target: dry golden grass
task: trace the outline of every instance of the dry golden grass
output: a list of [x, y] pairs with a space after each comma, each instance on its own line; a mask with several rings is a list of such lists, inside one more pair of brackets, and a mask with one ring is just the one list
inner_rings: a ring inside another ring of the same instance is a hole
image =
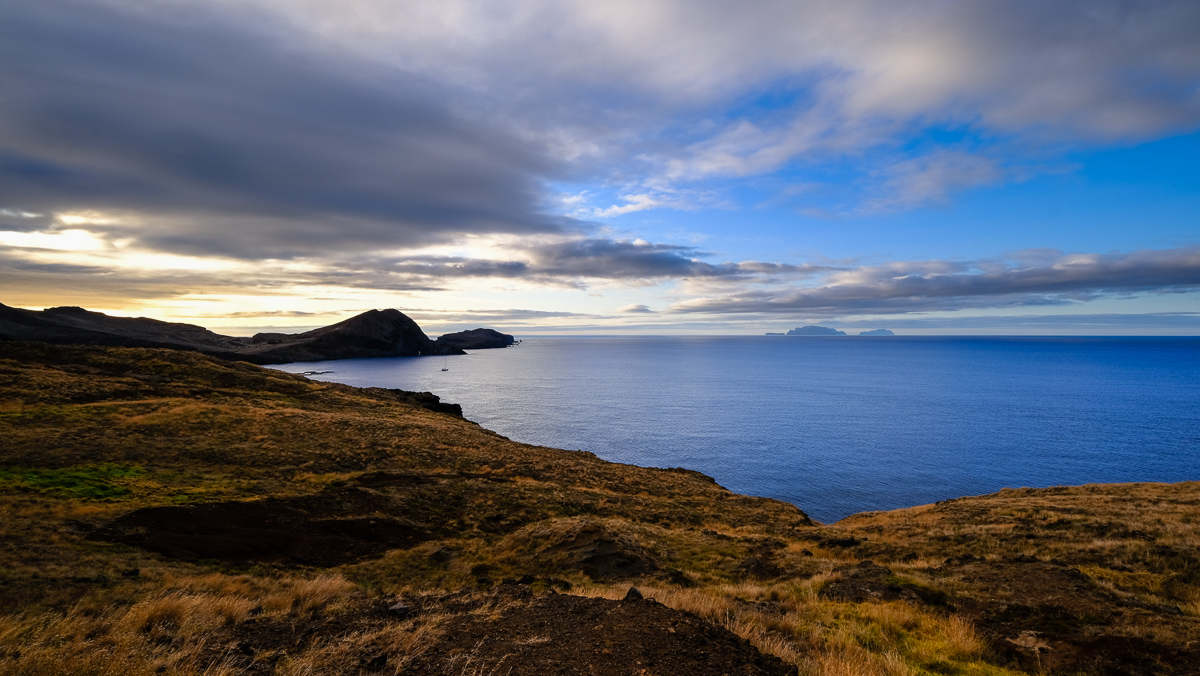
[[[960, 617], [931, 611], [902, 602], [871, 604], [842, 603], [818, 598], [818, 590], [832, 575], [823, 575], [799, 582], [725, 585], [695, 589], [649, 586], [638, 587], [643, 595], [671, 608], [693, 613], [742, 637], [761, 650], [798, 666], [802, 674], [821, 675], [889, 676], [926, 673], [931, 665], [950, 673], [997, 674], [1016, 673], [982, 661], [988, 649], [971, 624]], [[587, 586], [571, 592], [586, 596], [620, 600], [628, 592], [628, 584]]]
[[[334, 612], [339, 602], [347, 601], [355, 587], [337, 575], [323, 575], [312, 578], [271, 578], [211, 574], [187, 577], [166, 576], [162, 589], [130, 604], [100, 604], [87, 597], [64, 613], [36, 612], [0, 616], [0, 646], [14, 648], [19, 654], [0, 661], [0, 672], [36, 676], [59, 674], [150, 674], [163, 667], [171, 673], [217, 675], [236, 672], [221, 655], [231, 647], [212, 644], [214, 634], [246, 620], [253, 612], [264, 618], [278, 617], [302, 620], [324, 612]], [[294, 657], [293, 662], [318, 659], [329, 647], [321, 645]], [[408, 639], [398, 635], [390, 637], [393, 643]]]
[[[234, 661], [212, 637], [228, 637], [249, 619], [303, 625], [352, 615], [365, 598], [476, 589], [533, 574], [535, 592], [566, 581], [577, 594], [620, 599], [631, 584], [667, 606], [697, 614], [815, 676], [1010, 675], [990, 643], [968, 612], [901, 601], [841, 602], [821, 595], [826, 586], [846, 575], [836, 569], [867, 559], [888, 567], [897, 581], [970, 604], [1007, 594], [1005, 602], [1036, 606], [1017, 591], [988, 589], [945, 562], [949, 557], [980, 556], [992, 567], [1024, 554], [1082, 574], [1088, 589], [1110, 594], [1128, 612], [1087, 632], [1138, 637], [1182, 649], [1200, 639], [1200, 483], [1021, 489], [889, 512], [856, 515], [830, 526], [816, 527], [791, 505], [731, 494], [696, 474], [606, 463], [590, 455], [511, 442], [466, 421], [416, 407], [383, 390], [361, 390], [170, 351], [32, 347], [8, 349], [0, 368], [0, 530], [0, 674], [72, 674], [229, 673]], [[408, 484], [369, 488], [395, 500], [397, 515], [429, 527], [432, 540], [328, 571], [170, 560], [138, 549], [86, 539], [91, 530], [140, 507], [321, 494], [381, 472], [418, 478]], [[453, 615], [432, 614], [418, 622], [355, 626], [339, 635], [252, 659], [274, 661], [278, 674], [319, 674], [371, 655], [391, 654], [384, 673], [401, 673], [407, 656], [452, 626]], [[594, 582], [566, 546], [585, 527], [597, 526], [618, 551], [647, 561], [645, 572], [619, 584]], [[454, 674], [480, 673], [468, 652], [446, 667]], [[60, 473], [75, 483], [31, 478], [31, 471]]]
[[370, 673], [400, 675], [405, 673], [405, 668], [445, 631], [445, 626], [449, 618], [444, 615], [425, 615], [419, 625], [409, 621], [370, 631], [356, 632], [346, 636], [319, 640], [307, 649], [295, 655], [288, 655], [277, 664], [275, 673], [281, 676], [314, 676], [327, 673], [344, 672], [347, 664], [353, 664], [363, 655], [386, 655], [390, 657], [381, 669], [369, 669]]

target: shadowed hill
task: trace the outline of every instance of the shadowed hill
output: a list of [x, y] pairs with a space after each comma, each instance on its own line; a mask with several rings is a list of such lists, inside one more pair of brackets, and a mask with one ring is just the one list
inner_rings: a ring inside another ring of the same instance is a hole
[[114, 317], [76, 307], [56, 307], [39, 312], [0, 305], [0, 341], [33, 341], [56, 344], [132, 347], [160, 347], [195, 351], [223, 358], [266, 364], [337, 359], [450, 354], [464, 354], [458, 347], [430, 340], [412, 319], [395, 309], [372, 310], [333, 325], [298, 334], [261, 333], [249, 338], [220, 335], [198, 326], [143, 318]]

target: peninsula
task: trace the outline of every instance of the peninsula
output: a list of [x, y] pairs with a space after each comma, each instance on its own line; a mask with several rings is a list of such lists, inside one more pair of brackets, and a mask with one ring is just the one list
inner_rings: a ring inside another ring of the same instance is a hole
[[789, 503], [734, 494], [696, 471], [612, 464], [587, 453], [520, 444], [482, 428], [430, 394], [326, 383], [192, 351], [6, 342], [0, 358], [0, 672], [36, 674], [116, 673], [129, 674], [590, 674], [685, 676], [732, 674], [1192, 674], [1200, 661], [1199, 484], [1133, 484], [1010, 490], [890, 512], [863, 513], [823, 526]]
[[[188, 350], [228, 359], [264, 364], [361, 358], [430, 355], [465, 354], [461, 346], [454, 341], [432, 341], [414, 321], [396, 309], [372, 310], [332, 325], [297, 334], [260, 333], [248, 338], [220, 335], [196, 325], [166, 322], [153, 319], [114, 317], [76, 307], [54, 307], [39, 312], [0, 305], [0, 341], [33, 341], [56, 344], [137, 347], [159, 347]], [[505, 336], [489, 329], [478, 329], [499, 336]]]

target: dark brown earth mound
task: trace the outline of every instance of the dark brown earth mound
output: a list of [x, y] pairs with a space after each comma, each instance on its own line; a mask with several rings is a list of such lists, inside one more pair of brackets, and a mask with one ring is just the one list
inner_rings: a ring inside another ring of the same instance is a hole
[[510, 674], [514, 676], [632, 675], [679, 676], [793, 676], [797, 670], [776, 657], [765, 655], [744, 640], [689, 613], [672, 610], [650, 599], [628, 598], [622, 601], [551, 594], [536, 597], [526, 592], [487, 614], [475, 613], [461, 619], [412, 661], [405, 674], [442, 674], [453, 668], [453, 673]]
[[310, 496], [254, 501], [233, 501], [210, 504], [143, 508], [124, 515], [93, 535], [93, 539], [133, 545], [183, 560], [216, 560], [233, 563], [268, 562], [320, 566], [334, 566], [381, 554], [388, 549], [411, 547], [432, 537], [430, 530], [394, 516], [399, 509], [393, 500], [369, 490], [346, 488]]
[[621, 580], [656, 572], [658, 568], [655, 554], [625, 533], [607, 526], [602, 520], [587, 518], [576, 518], [536, 523], [514, 534], [511, 539], [515, 545], [535, 550], [535, 560], [563, 568], [581, 571], [594, 580]]
[[316, 645], [343, 645], [306, 665], [316, 673], [359, 676], [372, 673], [439, 676], [450, 674], [504, 674], [510, 676], [796, 676], [797, 668], [760, 651], [745, 640], [690, 613], [674, 610], [634, 594], [622, 601], [549, 593], [536, 595], [526, 586], [507, 584], [493, 591], [430, 595], [398, 603], [360, 597], [346, 612], [281, 618], [253, 617], [219, 629], [208, 637], [207, 660], [246, 674], [271, 674], [282, 657], [303, 653]]
[[924, 601], [933, 605], [944, 605], [944, 599], [927, 592], [918, 585], [906, 583], [899, 578], [895, 577], [890, 569], [866, 560], [854, 565], [839, 566], [833, 570], [839, 575], [823, 587], [820, 593], [822, 597], [840, 601], [854, 602], [906, 600], [912, 602]]

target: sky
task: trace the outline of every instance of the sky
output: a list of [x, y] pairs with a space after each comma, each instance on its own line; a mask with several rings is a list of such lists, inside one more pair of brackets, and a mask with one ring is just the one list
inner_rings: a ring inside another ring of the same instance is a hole
[[513, 334], [754, 334], [815, 324], [851, 331], [886, 327], [902, 334], [1200, 335], [1200, 4], [1192, 0], [759, 0], [753, 3], [709, 0], [408, 0], [14, 0], [0, 4], [0, 304], [37, 309], [63, 305], [198, 324], [229, 334], [313, 329], [373, 308], [399, 308], [433, 335], [485, 325]]

